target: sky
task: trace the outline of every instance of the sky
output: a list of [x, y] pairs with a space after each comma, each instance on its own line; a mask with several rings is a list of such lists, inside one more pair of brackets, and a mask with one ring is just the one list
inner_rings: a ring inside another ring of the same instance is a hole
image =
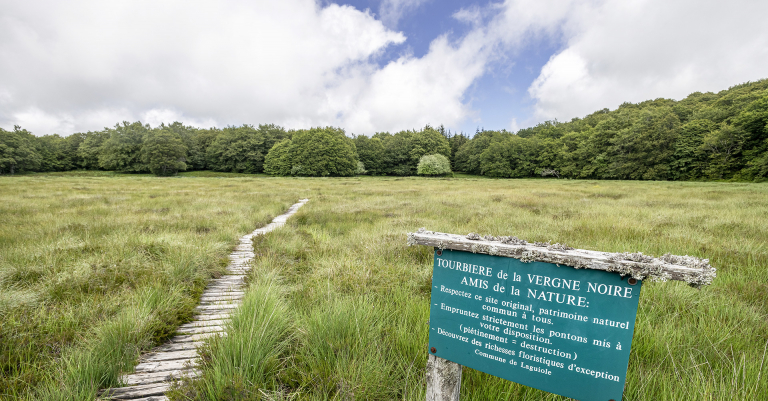
[[693, 92], [720, 91], [737, 84], [768, 78], [768, 1], [760, 0], [467, 0], [276, 0], [272, 1], [124, 0], [96, 1], [0, 0], [0, 127], [11, 130], [16, 124], [39, 136], [100, 130], [122, 121], [139, 121], [155, 126], [176, 121], [201, 128], [273, 123], [292, 129], [326, 126], [343, 127], [350, 136], [442, 125], [451, 131], [472, 134], [478, 129], [515, 131], [548, 120], [568, 121], [604, 108], [614, 109], [622, 103], [661, 98], [681, 99]]

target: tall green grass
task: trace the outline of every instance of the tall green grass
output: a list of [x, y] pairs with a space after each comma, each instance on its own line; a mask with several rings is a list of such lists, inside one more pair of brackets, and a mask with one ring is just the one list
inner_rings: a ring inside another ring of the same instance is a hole
[[48, 399], [93, 400], [98, 389], [116, 384], [121, 371], [131, 370], [141, 352], [171, 336], [179, 324], [189, 320], [208, 279], [223, 274], [227, 256], [241, 235], [267, 223], [273, 217], [281, 213], [300, 196], [289, 187], [272, 194], [278, 184], [265, 191], [263, 182], [249, 178], [177, 178], [157, 179], [151, 176], [81, 174], [55, 176], [37, 175], [0, 178], [0, 399]]
[[[532, 241], [554, 241], [585, 249], [688, 255], [710, 258], [719, 271], [715, 284], [699, 291], [677, 282], [645, 283], [641, 298], [625, 393], [625, 400], [738, 400], [768, 399], [766, 348], [768, 341], [768, 303], [763, 276], [768, 262], [768, 186], [757, 184], [635, 182], [544, 180], [492, 180], [466, 178], [460, 179], [377, 178], [295, 181], [295, 185], [314, 187], [315, 196], [283, 229], [254, 239], [257, 256], [253, 268], [278, 273], [287, 289], [285, 299], [293, 322], [290, 343], [273, 383], [261, 381], [245, 387], [244, 398], [260, 399], [340, 400], [355, 399], [424, 399], [424, 368], [426, 364], [432, 249], [406, 246], [406, 232], [423, 227], [436, 231], [517, 236]], [[462, 400], [561, 400], [562, 398], [466, 368], [462, 380]]]
[[[254, 229], [301, 197], [312, 199], [283, 228], [253, 239], [256, 255], [246, 298], [226, 338], [212, 340], [204, 358], [202, 377], [175, 390], [174, 399], [237, 399], [272, 400], [423, 399], [431, 281], [432, 249], [406, 246], [406, 233], [422, 227], [443, 232], [513, 235], [532, 241], [553, 241], [587, 249], [687, 255], [709, 258], [719, 273], [714, 285], [698, 291], [678, 282], [644, 283], [625, 388], [625, 400], [768, 400], [768, 287], [764, 279], [768, 258], [768, 188], [765, 184], [543, 180], [439, 179], [373, 177], [343, 179], [203, 177], [165, 179], [131, 176], [99, 177], [58, 177], [28, 176], [20, 187], [16, 178], [0, 179], [1, 232], [0, 286], [3, 302], [2, 333], [12, 341], [3, 354], [16, 361], [28, 358], [37, 368], [17, 363], [12, 374], [3, 373], [6, 383], [26, 382], [23, 388], [46, 389], [50, 383], [67, 386], [67, 377], [102, 377], [96, 374], [66, 375], [74, 354], [99, 349], [99, 339], [129, 311], [138, 310], [150, 288], [179, 288], [192, 303], [205, 278], [221, 273], [221, 261], [239, 236]], [[465, 368], [462, 381], [462, 400], [558, 400], [562, 398]], [[59, 254], [83, 242], [90, 251], [73, 253], [98, 261], [107, 254], [112, 262], [91, 270], [79, 268], [73, 256], [62, 256], [69, 267], [52, 269]], [[143, 338], [160, 341], [164, 330], [146, 329], [147, 336], [115, 340], [125, 344], [143, 344]], [[89, 196], [103, 196], [123, 211], [95, 206], [104, 200], [82, 199], [81, 187], [91, 187]], [[95, 229], [120, 215], [119, 236]], [[174, 205], [155, 203], [157, 199], [172, 200], [192, 210], [187, 213], [173, 212]], [[12, 239], [22, 226], [32, 226], [30, 238]], [[48, 341], [60, 349], [32, 358]], [[110, 366], [129, 366], [136, 350]], [[183, 320], [186, 308], [157, 306], [176, 311], [175, 318]], [[54, 361], [57, 368], [50, 371], [41, 361]], [[6, 213], [9, 203], [20, 217]], [[158, 325], [172, 331], [174, 322]], [[171, 259], [178, 245], [185, 249]], [[48, 311], [38, 305], [57, 305]]]

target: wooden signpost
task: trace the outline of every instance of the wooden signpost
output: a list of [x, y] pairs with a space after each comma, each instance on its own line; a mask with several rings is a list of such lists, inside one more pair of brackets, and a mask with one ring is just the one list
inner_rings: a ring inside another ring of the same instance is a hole
[[656, 258], [640, 254], [619, 254], [574, 249], [560, 244], [538, 243], [530, 244], [515, 237], [482, 237], [476, 233], [463, 236], [422, 230], [408, 234], [408, 245], [427, 245], [435, 248], [430, 317], [429, 353], [427, 372], [427, 401], [459, 400], [462, 365], [521, 384], [584, 401], [608, 401], [622, 398], [642, 281], [682, 280], [696, 287], [710, 284], [715, 277], [715, 271], [706, 260], [685, 256], [666, 255]]

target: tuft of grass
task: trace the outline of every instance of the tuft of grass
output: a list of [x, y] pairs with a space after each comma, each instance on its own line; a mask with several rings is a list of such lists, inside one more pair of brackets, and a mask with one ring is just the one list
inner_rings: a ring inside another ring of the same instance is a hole
[[210, 338], [201, 352], [203, 376], [184, 387], [174, 390], [170, 396], [186, 399], [209, 400], [258, 400], [268, 392], [279, 394], [278, 376], [285, 368], [285, 354], [293, 335], [293, 316], [284, 298], [285, 290], [276, 274], [261, 272], [249, 287], [241, 305], [233, 316], [227, 330], [228, 335]]

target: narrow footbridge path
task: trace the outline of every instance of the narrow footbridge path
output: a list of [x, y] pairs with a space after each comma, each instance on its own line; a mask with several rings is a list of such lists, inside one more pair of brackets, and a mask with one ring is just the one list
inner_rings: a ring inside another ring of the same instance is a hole
[[201, 297], [194, 321], [180, 326], [175, 337], [168, 342], [143, 355], [133, 373], [124, 375], [121, 379], [125, 386], [107, 389], [102, 392], [100, 399], [146, 401], [167, 400], [164, 394], [171, 386], [174, 381], [182, 377], [196, 377], [200, 372], [196, 368], [197, 348], [204, 338], [217, 335], [226, 335], [224, 328], [232, 313], [239, 305], [244, 294], [244, 277], [250, 269], [250, 263], [254, 256], [251, 238], [269, 232], [285, 224], [288, 218], [309, 200], [304, 198], [289, 208], [287, 212], [274, 218], [271, 223], [240, 238], [240, 243], [229, 256], [228, 274], [220, 278], [211, 280]]

